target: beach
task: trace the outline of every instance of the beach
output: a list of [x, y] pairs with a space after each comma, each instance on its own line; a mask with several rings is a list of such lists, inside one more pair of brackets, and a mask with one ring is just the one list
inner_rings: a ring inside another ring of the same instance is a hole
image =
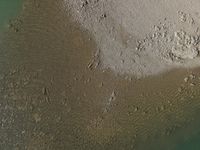
[[175, 1], [167, 0], [163, 1], [151, 0], [137, 1], [129, 0], [125, 2], [120, 0], [65, 0], [66, 9], [70, 11], [74, 21], [78, 23], [93, 36], [99, 50], [99, 55], [102, 68], [108, 68], [117, 74], [131, 74], [139, 78], [145, 77], [151, 75], [156, 75], [178, 68], [193, 68], [199, 66], [199, 56], [198, 58], [199, 50], [199, 9], [200, 4], [198, 0], [181, 0]]
[[[17, 149], [21, 150], [25, 149], [32, 150], [36, 149], [63, 150], [148, 150], [178, 150], [178, 144], [186, 143], [187, 139], [191, 139], [199, 133], [199, 123], [198, 116], [200, 108], [199, 92], [200, 84], [200, 71], [198, 67], [194, 68], [186, 67], [171, 68], [161, 73], [149, 74], [129, 72], [125, 70], [113, 70], [113, 68], [107, 66], [109, 57], [104, 57], [107, 61], [103, 59], [102, 50], [99, 44], [105, 48], [107, 43], [98, 43], [94, 33], [89, 30], [71, 13], [75, 10], [70, 10], [66, 2], [71, 5], [73, 1], [55, 0], [27, 0], [23, 2], [23, 8], [18, 16], [11, 21], [1, 39], [0, 56], [0, 118], [1, 124], [0, 129], [1, 133], [0, 138], [0, 149]], [[127, 48], [135, 47], [132, 45], [127, 45], [125, 41]], [[100, 37], [107, 41], [106, 35]], [[118, 41], [123, 41], [118, 34]], [[194, 61], [191, 54], [189, 60]], [[108, 18], [107, 14], [102, 16]]]

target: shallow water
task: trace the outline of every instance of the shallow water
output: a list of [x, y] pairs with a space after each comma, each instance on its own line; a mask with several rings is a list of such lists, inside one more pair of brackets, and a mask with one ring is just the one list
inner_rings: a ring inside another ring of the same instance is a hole
[[[81, 30], [77, 24], [71, 22], [69, 17], [63, 6], [62, 1], [48, 0], [31, 0], [26, 3], [24, 12], [18, 20], [22, 20], [13, 25], [19, 29], [18, 33], [11, 30], [5, 35], [0, 50], [0, 116], [1, 124], [0, 145], [0, 149], [38, 149], [63, 150], [67, 149], [74, 150], [123, 150], [135, 149], [142, 150], [175, 150], [184, 149], [195, 150], [200, 148], [198, 144], [200, 127], [200, 123], [198, 115], [200, 111], [200, 83], [198, 79], [200, 73], [200, 69], [188, 70], [177, 70], [155, 77], [138, 80], [118, 76], [107, 70], [103, 71], [94, 65], [88, 68], [88, 64], [93, 60], [96, 46], [87, 32]], [[184, 78], [192, 73], [198, 77], [190, 82], [197, 84], [194, 87], [184, 82]], [[181, 87], [183, 88], [182, 93], [177, 90]]]
[[22, 0], [1, 0], [0, 3], [0, 31], [1, 31], [7, 28], [8, 26], [9, 20], [14, 19], [22, 8]]
[[200, 141], [199, 143], [200, 139], [200, 134], [198, 131], [197, 135], [192, 136], [189, 140], [185, 141], [183, 141], [183, 142], [178, 144], [176, 149], [179, 150], [199, 150], [200, 148]]

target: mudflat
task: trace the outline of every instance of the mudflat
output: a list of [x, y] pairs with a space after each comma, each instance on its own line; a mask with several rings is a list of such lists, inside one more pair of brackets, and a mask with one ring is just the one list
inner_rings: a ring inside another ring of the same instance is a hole
[[[119, 75], [114, 73], [112, 69], [102, 68], [99, 52], [99, 48], [92, 34], [83, 29], [81, 25], [73, 20], [70, 10], [66, 9], [65, 5], [65, 1], [59, 0], [34, 0], [36, 1], [25, 0], [21, 15], [15, 19], [10, 27], [3, 37], [0, 50], [0, 107], [1, 132], [0, 139], [0, 148], [5, 149], [48, 149], [53, 150], [57, 149], [86, 150], [123, 149], [128, 150], [136, 149], [140, 150], [149, 149], [165, 149], [167, 144], [172, 149], [177, 134], [186, 128], [195, 121], [195, 115], [199, 109], [199, 81], [200, 74], [199, 69], [188, 70], [184, 69], [178, 69], [159, 75], [139, 79], [132, 75]], [[154, 141], [157, 141], [155, 148]]]

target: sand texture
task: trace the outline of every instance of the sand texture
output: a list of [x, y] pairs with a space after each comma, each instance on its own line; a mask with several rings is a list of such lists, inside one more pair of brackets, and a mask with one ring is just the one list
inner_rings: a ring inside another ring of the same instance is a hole
[[128, 0], [124, 1], [120, 0], [66, 0], [66, 9], [69, 9], [75, 21], [79, 23], [92, 34], [99, 49], [100, 60], [102, 68], [108, 68], [119, 74], [132, 74], [139, 78], [150, 75], [155, 75], [178, 67], [189, 68], [199, 66], [199, 38], [200, 34], [199, 29], [200, 17], [199, 13], [200, 1], [196, 0], [142, 0], [144, 1]]
[[[144, 17], [148, 20], [144, 26], [131, 25], [131, 17], [126, 18], [129, 8], [122, 1], [98, 1], [77, 3], [82, 1], [44, 0], [25, 0], [21, 14], [16, 19], [11, 21], [7, 30], [2, 36], [0, 50], [0, 150], [128, 150], [174, 150], [177, 141], [187, 139], [192, 134], [199, 133], [200, 83], [200, 69], [178, 69], [156, 76], [151, 76], [135, 80], [132, 73], [140, 77], [153, 67], [153, 63], [148, 63], [155, 56], [154, 70], [165, 69], [164, 63], [170, 68], [172, 63], [183, 64], [180, 60], [175, 59], [171, 61], [163, 54], [159, 53], [159, 57], [152, 52], [152, 57], [146, 56], [146, 69], [137, 64], [142, 61], [141, 54], [147, 54], [147, 50], [154, 51], [148, 47], [165, 47], [164, 43], [168, 46], [174, 46], [173, 53], [182, 57], [185, 62], [193, 62], [198, 59], [195, 51], [180, 53], [176, 42], [184, 43], [189, 36], [195, 36], [198, 32], [188, 31], [197, 25], [197, 19], [194, 19], [195, 25], [189, 17], [195, 15], [183, 8], [188, 5], [187, 9], [192, 9], [191, 5], [197, 7], [197, 3], [185, 2], [183, 6], [183, 1], [174, 1], [174, 5], [170, 4], [166, 5], [160, 1], [155, 5], [134, 0], [140, 10], [149, 11], [147, 16], [137, 13], [143, 15], [134, 23], [145, 22]], [[172, 14], [168, 16], [186, 27], [184, 28], [173, 28], [168, 19], [160, 19], [157, 24], [154, 15], [163, 15], [158, 13], [153, 14], [150, 10], [160, 9], [161, 5], [164, 12]], [[165, 43], [159, 34], [165, 32], [175, 38], [173, 42]], [[164, 10], [170, 5], [175, 7], [179, 4], [180, 10], [188, 15], [184, 15], [180, 12]], [[122, 27], [116, 19], [127, 19], [121, 23], [129, 23], [133, 29]], [[124, 16], [120, 16], [116, 11], [123, 8]], [[118, 76], [114, 73], [127, 73], [131, 76]], [[195, 43], [187, 45], [198, 49], [195, 37]], [[135, 52], [138, 46], [138, 59], [130, 50]], [[111, 32], [110, 28], [113, 23], [118, 24]], [[88, 18], [93, 19], [94, 23], [89, 25]], [[75, 13], [77, 10], [82, 11], [82, 16]], [[127, 0], [134, 9], [133, 1]], [[135, 63], [128, 63], [131, 59], [135, 59]], [[142, 7], [152, 6], [156, 7], [151, 9]], [[117, 53], [123, 50], [121, 58]], [[141, 45], [137, 43], [136, 39], [140, 39]], [[154, 36], [152, 42], [148, 36]], [[96, 9], [96, 13], [88, 13]], [[98, 13], [102, 8], [102, 14]], [[117, 39], [112, 41], [113, 36]], [[103, 11], [108, 9], [109, 13]], [[90, 17], [85, 16], [86, 12]], [[70, 9], [66, 7], [71, 5]], [[95, 28], [96, 32], [92, 33]], [[130, 70], [126, 71], [129, 66]], [[104, 26], [106, 30], [102, 30]]]

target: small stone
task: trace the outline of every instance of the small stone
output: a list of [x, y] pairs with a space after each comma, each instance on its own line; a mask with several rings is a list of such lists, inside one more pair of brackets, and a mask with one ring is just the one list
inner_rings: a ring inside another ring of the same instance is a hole
[[103, 87], [104, 85], [102, 81], [99, 86], [99, 87]]
[[47, 90], [44, 86], [42, 89], [42, 93], [45, 95], [47, 95]]
[[188, 82], [189, 78], [187, 76], [185, 79], [184, 77], [184, 82]]
[[114, 101], [116, 98], [116, 93], [117, 92], [113, 91], [109, 100], [109, 102]]
[[50, 103], [50, 99], [47, 95], [47, 97], [45, 97], [45, 101], [48, 103]]
[[84, 7], [88, 5], [90, 3], [86, 0], [84, 2], [83, 0], [81, 7]]
[[158, 26], [154, 26], [155, 31], [159, 31], [160, 29], [160, 27]]
[[192, 79], [190, 80], [195, 79], [195, 75], [191, 74], [190, 76], [189, 74], [189, 78]]
[[125, 60], [121, 60], [121, 63], [124, 64], [125, 62]]
[[190, 86], [195, 86], [195, 83], [190, 83]]
[[105, 12], [102, 16], [102, 18], [106, 18], [107, 16], [107, 14]]
[[133, 110], [136, 112], [140, 109], [137, 107]]

